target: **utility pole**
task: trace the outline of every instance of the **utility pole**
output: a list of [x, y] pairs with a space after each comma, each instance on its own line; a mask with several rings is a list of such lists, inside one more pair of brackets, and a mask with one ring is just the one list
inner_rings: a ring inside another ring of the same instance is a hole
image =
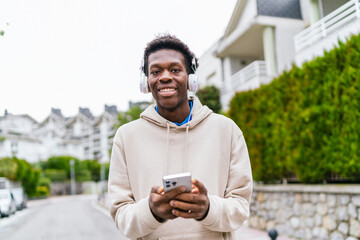
[[71, 195], [75, 195], [76, 191], [75, 193], [75, 176], [74, 161], [72, 158], [70, 161], [70, 169], [71, 185]]
[[105, 183], [105, 162], [102, 162], [101, 165], [100, 179], [101, 183], [101, 194], [102, 198], [105, 192], [105, 185], [104, 187]]

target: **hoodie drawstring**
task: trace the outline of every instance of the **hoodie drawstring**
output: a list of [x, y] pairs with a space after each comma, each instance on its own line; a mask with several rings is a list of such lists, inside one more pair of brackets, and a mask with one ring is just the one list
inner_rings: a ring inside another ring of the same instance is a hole
[[189, 126], [190, 126], [188, 122], [186, 125], [186, 134], [185, 138], [186, 136], [185, 145], [185, 156], [184, 163], [183, 172], [189, 171], [188, 170], [188, 165], [187, 167], [189, 159], [188, 152], [188, 147], [189, 149], [188, 142], [189, 142], [188, 138], [189, 130]]
[[168, 169], [169, 153], [169, 144], [170, 130], [170, 126], [169, 121], [166, 121], [167, 127], [167, 137], [166, 158], [165, 163], [164, 176], [168, 175]]

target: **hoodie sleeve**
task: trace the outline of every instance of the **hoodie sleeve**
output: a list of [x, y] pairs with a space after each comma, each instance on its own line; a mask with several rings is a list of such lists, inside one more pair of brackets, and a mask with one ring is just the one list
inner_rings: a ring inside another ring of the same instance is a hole
[[109, 174], [108, 190], [110, 203], [110, 213], [117, 227], [124, 236], [131, 238], [138, 238], [147, 235], [159, 227], [162, 223], [158, 222], [151, 213], [148, 201], [148, 197], [140, 200], [136, 202], [132, 193], [127, 170], [126, 161], [123, 142], [121, 138], [121, 127], [115, 135], [112, 151]]
[[208, 195], [210, 206], [208, 214], [205, 219], [201, 221], [204, 227], [212, 231], [227, 232], [231, 232], [239, 228], [245, 220], [249, 219], [249, 207], [253, 184], [250, 161], [246, 144], [241, 130], [234, 124], [233, 128], [230, 165], [226, 189], [223, 198], [215, 195]]

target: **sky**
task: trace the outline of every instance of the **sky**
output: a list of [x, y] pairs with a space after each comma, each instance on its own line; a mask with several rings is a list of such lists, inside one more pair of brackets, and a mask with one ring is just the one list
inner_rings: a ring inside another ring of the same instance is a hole
[[139, 90], [139, 69], [144, 49], [147, 43], [157, 35], [163, 33], [169, 33], [178, 37], [187, 44], [198, 58], [224, 34], [237, 0], [69, 0], [0, 0], [0, 29], [5, 31], [4, 37], [0, 35], [0, 116], [4, 115], [5, 108], [10, 114], [27, 114], [40, 122], [50, 114], [51, 108], [59, 108], [66, 117], [76, 115], [79, 107], [87, 107], [96, 116], [104, 112], [104, 105], [116, 105], [120, 111], [127, 111], [129, 101], [148, 101], [152, 99], [151, 94], [142, 94]]

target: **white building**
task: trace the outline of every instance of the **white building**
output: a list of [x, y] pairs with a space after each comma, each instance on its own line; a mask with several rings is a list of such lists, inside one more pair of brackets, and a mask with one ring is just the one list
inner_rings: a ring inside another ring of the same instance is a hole
[[223, 72], [222, 68], [223, 68], [221, 59], [216, 57], [215, 53], [218, 47], [218, 45], [220, 41], [217, 41], [217, 42], [205, 52], [199, 60], [199, 66], [196, 72], [196, 74], [201, 77], [199, 77], [199, 89], [208, 86], [212, 85], [218, 87], [220, 90], [222, 86]]
[[33, 151], [34, 149], [38, 149], [41, 144], [40, 140], [36, 138], [33, 134], [38, 125], [36, 121], [28, 115], [16, 115], [8, 114], [6, 110], [4, 116], [0, 117], [0, 157], [6, 157], [17, 156], [20, 158], [26, 158], [30, 161], [36, 161], [40, 156], [38, 151]]
[[324, 49], [328, 50], [334, 47], [339, 39], [343, 40], [353, 34], [359, 33], [360, 29], [359, 24], [360, 19], [359, 0], [238, 0], [223, 37], [200, 58], [200, 65], [197, 72], [201, 87], [208, 85], [220, 86], [222, 107], [226, 110], [231, 99], [236, 92], [257, 88], [262, 84], [269, 83], [274, 77], [291, 68], [292, 64], [300, 65], [305, 61], [310, 60], [316, 56], [322, 56]]
[[117, 116], [118, 112], [116, 106], [105, 106], [104, 112], [99, 117], [94, 117], [88, 108], [79, 108], [78, 114], [73, 117], [65, 118], [59, 109], [51, 109], [50, 115], [42, 122], [38, 123], [28, 115], [13, 115], [6, 112], [3, 117], [0, 117], [0, 157], [10, 157], [14, 156], [25, 159], [30, 162], [35, 162], [41, 160], [45, 160], [52, 156], [67, 155], [73, 156], [79, 159], [97, 159], [103, 162], [109, 161], [109, 151], [111, 147], [111, 142], [115, 132], [114, 125], [117, 120]]
[[114, 125], [117, 120], [118, 113], [116, 106], [109, 106], [105, 105], [105, 110], [100, 116], [95, 119], [93, 126], [94, 131], [92, 135], [93, 143], [93, 158], [98, 159], [102, 162], [107, 162], [110, 158], [110, 154], [109, 150], [111, 149], [112, 145], [112, 140], [115, 133]]
[[68, 141], [79, 141], [79, 149], [76, 148], [74, 149], [80, 159], [95, 159], [93, 153], [93, 136], [94, 131], [93, 126], [95, 118], [92, 114], [88, 108], [82, 108], [80, 107], [77, 115], [73, 117], [66, 119], [65, 123], [66, 129], [66, 133], [64, 136], [64, 140], [63, 144], [64, 148], [68, 148]]

